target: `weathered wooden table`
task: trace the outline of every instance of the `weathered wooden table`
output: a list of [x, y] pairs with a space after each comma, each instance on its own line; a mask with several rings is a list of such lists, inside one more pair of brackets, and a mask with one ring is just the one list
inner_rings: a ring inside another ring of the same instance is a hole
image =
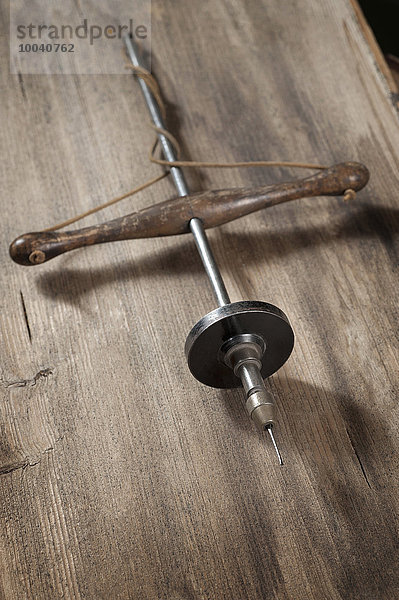
[[[0, 469], [1, 511], [1, 597], [8, 600], [77, 598], [92, 599], [315, 599], [399, 599], [398, 550], [397, 266], [399, 125], [393, 86], [357, 12], [347, 1], [153, 2], [153, 64], [172, 115], [169, 124], [182, 142], [185, 156], [199, 160], [297, 159], [327, 163], [358, 159], [370, 167], [371, 182], [352, 204], [323, 197], [280, 206], [211, 231], [210, 237], [233, 300], [258, 299], [275, 303], [288, 314], [297, 336], [293, 356], [272, 382], [278, 402], [278, 439], [286, 464], [280, 468], [268, 439], [255, 431], [242, 406], [242, 392], [207, 389], [189, 375], [183, 352], [184, 340], [192, 325], [215, 305], [191, 237], [133, 241], [80, 250], [30, 270], [13, 264], [8, 257], [8, 242], [23, 231], [40, 229], [129, 189], [160, 170], [147, 162], [147, 150], [153, 137], [141, 95], [131, 76], [9, 76], [7, 38], [1, 39], [1, 180], [2, 184], [1, 405]], [[199, 171], [187, 173], [193, 190], [250, 185], [298, 177], [301, 173], [280, 169]], [[165, 181], [109, 212], [118, 216], [174, 195], [173, 183]], [[0, 8], [2, 31], [7, 31], [8, 7]]]

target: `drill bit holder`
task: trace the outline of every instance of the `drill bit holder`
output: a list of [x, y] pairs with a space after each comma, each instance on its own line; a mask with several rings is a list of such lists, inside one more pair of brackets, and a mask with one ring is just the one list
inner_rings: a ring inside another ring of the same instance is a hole
[[294, 343], [294, 334], [287, 317], [279, 308], [268, 303], [253, 301], [242, 301], [224, 305], [207, 314], [193, 327], [186, 340], [185, 352], [189, 368], [194, 377], [202, 383], [215, 388], [233, 388], [243, 386], [246, 396], [245, 406], [248, 414], [260, 429], [265, 429], [274, 423], [274, 400], [262, 381], [274, 373], [289, 359]]

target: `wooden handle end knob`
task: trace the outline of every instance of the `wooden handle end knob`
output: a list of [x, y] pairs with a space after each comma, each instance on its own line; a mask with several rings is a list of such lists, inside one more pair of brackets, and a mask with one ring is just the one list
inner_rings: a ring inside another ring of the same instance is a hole
[[11, 258], [17, 263], [26, 266], [31, 266], [41, 264], [63, 252], [63, 249], [57, 241], [57, 234], [50, 232], [34, 232], [23, 234], [17, 238], [10, 244], [9, 251]]

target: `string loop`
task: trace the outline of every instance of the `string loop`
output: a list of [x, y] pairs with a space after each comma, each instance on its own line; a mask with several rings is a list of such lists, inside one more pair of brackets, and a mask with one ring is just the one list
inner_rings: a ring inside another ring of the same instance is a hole
[[[178, 160], [170, 161], [160, 158], [156, 158], [155, 153], [159, 140], [157, 137], [149, 153], [149, 161], [163, 167], [216, 168], [280, 167], [288, 167], [306, 169], [326, 170], [328, 166], [311, 163], [286, 161], [272, 161], [266, 160], [235, 162], [216, 162], [184, 160], [180, 160], [180, 156], [181, 152], [179, 143], [173, 134], [165, 128], [160, 128], [151, 123], [149, 124], [156, 133], [164, 135], [172, 144], [175, 150]], [[171, 171], [167, 170], [160, 175], [147, 181], [126, 193], [82, 213], [63, 222], [43, 230], [44, 231], [53, 231], [58, 230], [112, 205], [145, 189], [166, 178]], [[166, 108], [162, 98], [160, 87], [156, 79], [149, 71], [142, 67], [135, 66], [129, 62], [125, 66], [133, 71], [133, 73], [144, 81], [150, 90], [160, 109], [163, 118], [166, 119]], [[356, 196], [356, 192], [352, 189], [347, 189], [344, 194], [344, 201], [353, 200]]]

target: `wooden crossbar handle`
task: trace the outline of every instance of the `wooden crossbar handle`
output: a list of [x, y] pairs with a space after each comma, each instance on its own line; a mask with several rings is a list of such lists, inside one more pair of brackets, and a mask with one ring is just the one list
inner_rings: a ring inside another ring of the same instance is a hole
[[94, 226], [87, 227], [73, 231], [60, 231], [26, 233], [15, 239], [10, 246], [10, 254], [13, 260], [22, 265], [31, 265], [40, 264], [65, 252], [85, 246], [102, 243], [129, 239], [176, 235], [189, 232], [189, 221], [195, 217], [201, 219], [205, 228], [212, 228], [239, 218], [261, 209], [292, 200], [305, 197], [342, 195], [349, 189], [357, 191], [365, 186], [369, 178], [369, 173], [366, 167], [360, 163], [348, 162], [335, 165], [307, 178], [291, 182], [252, 188], [231, 189], [202, 192], [156, 204], [140, 211]]

